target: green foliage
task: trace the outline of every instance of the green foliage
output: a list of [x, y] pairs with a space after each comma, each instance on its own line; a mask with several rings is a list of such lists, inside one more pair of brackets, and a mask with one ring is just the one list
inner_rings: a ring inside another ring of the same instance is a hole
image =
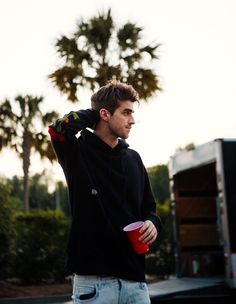
[[146, 100], [153, 95], [156, 91], [161, 90], [157, 76], [153, 68], [154, 63], [158, 59], [157, 54], [158, 44], [151, 45], [143, 43], [141, 38], [143, 29], [135, 24], [129, 22], [117, 29], [111, 14], [110, 8], [108, 11], [91, 18], [87, 21], [81, 20], [77, 23], [77, 30], [69, 37], [63, 35], [56, 41], [56, 47], [62, 66], [49, 76], [56, 87], [62, 92], [68, 96], [69, 100], [73, 102], [77, 101], [77, 92], [80, 87], [87, 87], [92, 90], [98, 87], [105, 85], [109, 79], [116, 79], [131, 84], [138, 91], [140, 98]]
[[166, 201], [163, 205], [159, 205], [157, 213], [161, 217], [163, 224], [163, 229], [159, 236], [158, 236], [157, 240], [151, 247], [150, 253], [146, 257], [146, 270], [147, 274], [151, 275], [155, 275], [162, 279], [168, 278], [168, 276], [173, 274], [175, 271], [174, 248], [173, 235], [173, 224], [169, 201]]
[[45, 281], [50, 282], [59, 282], [64, 280], [65, 274], [64, 264], [65, 262], [65, 251], [69, 226], [69, 222], [61, 212], [55, 211], [36, 211], [25, 214], [20, 212], [16, 217], [16, 231], [17, 229], [16, 244], [17, 252], [15, 264], [15, 271], [14, 276], [19, 277], [23, 283], [32, 283]]
[[158, 203], [162, 204], [167, 200], [169, 199], [169, 194], [170, 196], [169, 189], [169, 181], [168, 166], [164, 164], [160, 165], [148, 168], [147, 170], [151, 185], [155, 198]]
[[4, 182], [0, 179], [0, 280], [7, 278], [10, 274], [12, 268], [12, 264], [14, 256], [14, 249], [15, 231], [13, 215], [13, 208], [11, 207], [10, 190], [9, 186]]
[[[53, 111], [49, 113], [43, 114], [40, 108], [40, 105], [43, 101], [43, 97], [34, 97], [29, 95], [23, 96], [19, 95], [12, 101], [6, 99], [2, 102], [0, 102], [0, 150], [5, 147], [8, 147], [14, 149], [19, 157], [23, 158], [24, 149], [24, 145], [28, 144], [26, 148], [35, 149], [43, 157], [49, 157], [50, 161], [54, 159], [50, 142], [47, 135], [41, 130], [45, 127], [55, 118], [57, 118], [57, 113]], [[39, 125], [39, 128], [35, 127]]]
[[49, 193], [48, 189], [48, 185], [44, 179], [45, 178], [45, 174], [43, 173], [41, 174], [35, 174], [30, 180], [29, 196], [29, 200], [30, 208], [33, 210], [41, 209], [44, 210], [55, 209], [55, 199], [53, 194]]
[[7, 184], [7, 185], [9, 188], [9, 193], [11, 201], [11, 205], [13, 209], [14, 208], [15, 211], [23, 211], [23, 183], [22, 178], [16, 177], [18, 176], [13, 176], [11, 179], [9, 178], [3, 181]]
[[39, 154], [41, 158], [46, 158], [52, 161], [56, 159], [55, 154], [52, 148], [51, 143], [48, 137], [48, 134], [42, 131], [52, 120], [53, 118], [57, 118], [57, 113], [53, 111], [49, 113], [43, 114], [40, 108], [40, 104], [43, 102], [43, 97], [34, 97], [29, 95], [23, 96], [19, 95], [12, 102], [7, 99], [0, 103], [0, 151], [7, 147], [14, 150], [21, 159], [23, 167], [24, 179], [23, 189], [24, 191], [24, 210], [29, 212], [29, 171], [31, 155], [33, 151]]
[[[56, 206], [55, 193], [49, 193], [46, 180], [44, 174], [37, 174], [32, 177], [30, 184], [30, 202], [32, 209], [42, 208], [41, 210], [33, 211], [29, 213], [18, 212], [23, 209], [23, 199], [22, 178], [15, 176], [11, 179], [0, 180], [0, 279], [18, 278], [22, 283], [30, 283], [46, 281], [49, 282], [59, 282], [64, 280], [65, 274], [65, 253], [67, 242], [67, 237], [69, 226], [69, 219], [60, 211], [55, 211]], [[69, 211], [66, 207], [68, 197], [65, 185], [59, 182], [59, 192], [61, 203], [61, 209], [67, 210], [69, 216]], [[51, 208], [55, 210], [45, 211]]]
[[[49, 191], [48, 184], [48, 180], [49, 178], [44, 170], [41, 174], [37, 173], [30, 178], [29, 185], [29, 205], [31, 210], [39, 210], [37, 209], [46, 210], [62, 210], [67, 217], [70, 217], [70, 212], [68, 198], [68, 194], [66, 185], [62, 182], [58, 182], [56, 185], [56, 189], [52, 192]], [[12, 206], [18, 211], [23, 211], [23, 179], [17, 176], [13, 176], [12, 178], [5, 181], [9, 187], [11, 199]]]
[[187, 144], [183, 147], [178, 147], [176, 148], [176, 152], [186, 151], [190, 151], [195, 149], [196, 147], [194, 143], [189, 143]]
[[155, 275], [162, 279], [165, 278], [174, 273], [175, 269], [174, 251], [173, 232], [173, 221], [171, 213], [170, 201], [169, 182], [168, 165], [161, 164], [147, 169], [150, 181], [155, 198], [157, 202], [157, 213], [160, 217], [162, 221], [163, 225], [163, 229], [159, 236], [157, 240], [151, 247], [150, 253], [146, 256], [147, 274], [151, 275]]
[[58, 183], [57, 181], [55, 192], [54, 190], [53, 196], [55, 197], [56, 201], [56, 209], [58, 209], [62, 211], [65, 215], [65, 216], [70, 217], [70, 213], [69, 200], [68, 194], [67, 187], [63, 182], [59, 181]]

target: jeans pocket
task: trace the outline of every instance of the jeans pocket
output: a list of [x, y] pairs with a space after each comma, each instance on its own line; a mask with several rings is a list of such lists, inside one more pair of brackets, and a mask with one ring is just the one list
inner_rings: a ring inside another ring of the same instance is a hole
[[89, 284], [87, 285], [79, 285], [75, 286], [75, 289], [74, 289], [72, 298], [74, 302], [73, 302], [74, 304], [81, 303], [88, 303], [93, 300], [97, 298], [98, 294], [98, 289], [96, 285]]

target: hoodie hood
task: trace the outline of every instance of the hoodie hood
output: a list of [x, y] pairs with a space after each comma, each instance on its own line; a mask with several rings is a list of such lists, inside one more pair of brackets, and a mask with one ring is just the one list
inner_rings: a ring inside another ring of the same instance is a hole
[[97, 148], [98, 150], [99, 151], [106, 154], [115, 155], [119, 155], [127, 150], [129, 146], [125, 140], [121, 139], [118, 140], [118, 144], [113, 148], [111, 147], [106, 143], [98, 137], [98, 136], [86, 129], [85, 129], [81, 131], [81, 136], [82, 140], [86, 142], [88, 144], [92, 144], [92, 146]]

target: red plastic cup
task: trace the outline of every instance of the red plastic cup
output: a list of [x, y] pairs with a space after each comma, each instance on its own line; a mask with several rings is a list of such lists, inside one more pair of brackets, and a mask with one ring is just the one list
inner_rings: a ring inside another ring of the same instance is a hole
[[122, 229], [127, 233], [128, 238], [131, 243], [133, 250], [138, 254], [143, 254], [149, 251], [149, 246], [146, 244], [140, 241], [139, 240], [139, 236], [140, 238], [141, 234], [139, 231], [144, 224], [144, 222], [143, 221], [140, 221], [129, 224]]

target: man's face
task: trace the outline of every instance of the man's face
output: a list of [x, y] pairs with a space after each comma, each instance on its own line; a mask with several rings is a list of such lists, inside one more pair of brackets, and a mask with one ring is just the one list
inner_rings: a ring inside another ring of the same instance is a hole
[[119, 106], [115, 111], [110, 117], [108, 123], [108, 127], [111, 134], [115, 137], [119, 137], [123, 139], [129, 138], [128, 137], [132, 126], [135, 122], [133, 116], [134, 111], [133, 106], [133, 102], [132, 102], [128, 100], [127, 101], [123, 101], [119, 102]]

